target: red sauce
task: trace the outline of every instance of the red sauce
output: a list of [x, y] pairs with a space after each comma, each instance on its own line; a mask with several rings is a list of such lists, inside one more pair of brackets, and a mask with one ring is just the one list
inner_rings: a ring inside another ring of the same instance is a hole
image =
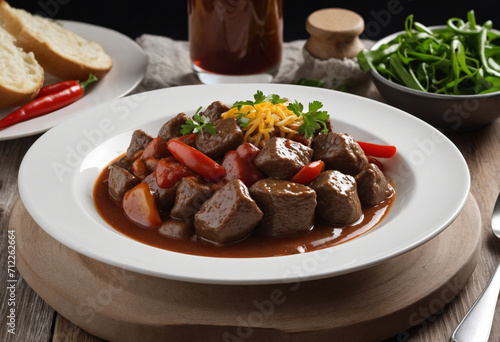
[[217, 246], [201, 239], [195, 235], [189, 240], [174, 240], [161, 235], [157, 229], [147, 229], [137, 226], [126, 217], [120, 204], [115, 201], [109, 196], [107, 183], [109, 172], [107, 167], [96, 181], [93, 193], [94, 203], [99, 213], [107, 223], [121, 233], [135, 240], [148, 245], [176, 252], [201, 256], [243, 258], [278, 256], [309, 252], [337, 245], [353, 239], [367, 232], [379, 223], [389, 211], [394, 201], [395, 195], [393, 195], [375, 207], [363, 209], [363, 216], [359, 221], [351, 225], [340, 227], [336, 227], [316, 222], [313, 229], [306, 234], [294, 237], [276, 238], [256, 234], [252, 234], [243, 240], [229, 245]]
[[193, 63], [202, 69], [215, 73], [230, 75], [245, 75], [261, 73], [272, 69], [278, 65], [281, 59], [282, 47], [282, 29], [283, 23], [282, 0], [188, 0], [190, 54]]

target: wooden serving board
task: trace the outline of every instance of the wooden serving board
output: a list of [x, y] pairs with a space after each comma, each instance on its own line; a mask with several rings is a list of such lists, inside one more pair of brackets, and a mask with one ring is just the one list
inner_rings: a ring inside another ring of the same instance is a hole
[[475, 269], [481, 229], [481, 219], [475, 199], [470, 195], [465, 207], [456, 220], [442, 233], [427, 243], [405, 254], [369, 268], [348, 274], [320, 280], [282, 284], [250, 286], [197, 284], [158, 278], [128, 271], [102, 263], [79, 254], [55, 241], [34, 222], [20, 201], [15, 205], [10, 222], [10, 229], [16, 229], [17, 267], [24, 279], [46, 302], [67, 319], [90, 333], [107, 340], [116, 341], [330, 341], [368, 342], [384, 340], [416, 325], [445, 306], [464, 286]]

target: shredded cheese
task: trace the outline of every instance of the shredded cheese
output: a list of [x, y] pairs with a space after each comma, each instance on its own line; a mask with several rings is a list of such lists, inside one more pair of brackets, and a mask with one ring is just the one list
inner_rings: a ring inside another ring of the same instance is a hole
[[244, 142], [249, 142], [258, 147], [263, 147], [268, 140], [275, 136], [290, 138], [297, 134], [299, 128], [303, 122], [302, 116], [298, 116], [286, 107], [286, 103], [274, 104], [266, 101], [261, 103], [253, 105], [243, 105], [239, 111], [237, 107], [232, 108], [228, 111], [222, 114], [222, 118], [237, 118], [241, 116], [250, 120], [247, 126], [243, 129], [244, 133]]

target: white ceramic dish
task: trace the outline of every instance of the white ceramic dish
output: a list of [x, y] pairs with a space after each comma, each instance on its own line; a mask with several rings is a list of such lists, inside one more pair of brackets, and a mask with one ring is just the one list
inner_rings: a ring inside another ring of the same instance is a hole
[[[0, 140], [6, 140], [19, 138], [36, 134], [46, 131], [79, 111], [125, 95], [134, 89], [141, 81], [146, 71], [147, 57], [138, 44], [126, 36], [110, 29], [83, 23], [68, 21], [60, 21], [66, 28], [78, 34], [88, 40], [98, 42], [113, 59], [113, 68], [104, 78], [88, 88], [86, 95], [80, 100], [66, 107], [52, 113], [14, 125], [0, 131]], [[16, 108], [0, 109], [0, 120], [11, 112]], [[50, 75], [46, 75], [46, 85], [60, 81]]]
[[[83, 111], [55, 127], [38, 139], [27, 153], [20, 168], [19, 187], [21, 198], [29, 213], [47, 233], [73, 250], [100, 261], [134, 271], [155, 276], [193, 282], [227, 284], [254, 284], [292, 282], [328, 277], [349, 272], [370, 266], [406, 252], [429, 240], [448, 226], [460, 212], [468, 196], [470, 185], [469, 171], [461, 153], [446, 137], [426, 123], [404, 112], [381, 103], [344, 93], [319, 88], [271, 84], [241, 84], [237, 85], [202, 85], [170, 88], [126, 97]], [[231, 105], [236, 100], [250, 100], [257, 89], [267, 94], [276, 93], [304, 104], [314, 100], [320, 100], [331, 115], [336, 131], [349, 133], [359, 140], [397, 145], [397, 155], [383, 162], [386, 172], [393, 180], [398, 194], [391, 212], [378, 227], [364, 235], [341, 245], [318, 251], [288, 256], [244, 259], [201, 257], [177, 253], [151, 247], [128, 238], [117, 232], [100, 217], [93, 204], [92, 191], [96, 178], [109, 162], [126, 151], [133, 131], [140, 128], [155, 136], [162, 124], [181, 111], [193, 115], [199, 106], [207, 106], [216, 99]]]

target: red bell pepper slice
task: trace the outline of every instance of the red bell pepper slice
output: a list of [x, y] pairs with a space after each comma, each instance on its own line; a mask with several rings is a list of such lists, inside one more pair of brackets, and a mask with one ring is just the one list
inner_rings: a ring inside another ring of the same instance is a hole
[[228, 181], [235, 179], [239, 179], [248, 187], [249, 187], [259, 180], [265, 177], [263, 173], [251, 162], [243, 158], [239, 155], [237, 151], [232, 150], [227, 152], [224, 157], [222, 162], [222, 166], [226, 171], [225, 179]]
[[323, 161], [319, 160], [318, 161], [314, 161], [309, 163], [306, 165], [300, 170], [297, 173], [290, 181], [298, 183], [302, 184], [306, 184], [308, 183], [317, 177], [323, 170], [325, 165]]
[[251, 143], [244, 143], [237, 148], [236, 151], [241, 158], [251, 162], [255, 159], [260, 152], [260, 149]]
[[143, 151], [142, 157], [145, 161], [151, 158], [156, 159], [160, 159], [165, 157], [169, 155], [170, 153], [168, 150], [166, 140], [160, 137], [157, 137], [150, 142]]
[[219, 164], [201, 152], [194, 148], [189, 146], [182, 142], [174, 139], [172, 139], [167, 144], [169, 150], [177, 160], [193, 171], [210, 181], [216, 182], [222, 179], [226, 173], [225, 169]]
[[198, 135], [197, 133], [191, 133], [175, 138], [175, 139], [184, 143], [187, 145], [194, 147], [197, 139]]
[[396, 151], [396, 147], [391, 145], [382, 145], [365, 142], [359, 141], [357, 141], [357, 142], [363, 150], [366, 155], [369, 155], [374, 157], [385, 158], [390, 158], [395, 155]]
[[131, 221], [145, 228], [153, 228], [161, 226], [162, 221], [157, 208], [154, 196], [151, 193], [148, 184], [144, 183], [140, 183], [133, 188], [125, 193], [122, 203], [123, 208], [126, 215]]
[[177, 161], [172, 157], [168, 158], [164, 158], [159, 161], [156, 167], [155, 172], [156, 181], [159, 187], [165, 189], [172, 187], [185, 177], [189, 176], [193, 176], [194, 174], [189, 168]]

